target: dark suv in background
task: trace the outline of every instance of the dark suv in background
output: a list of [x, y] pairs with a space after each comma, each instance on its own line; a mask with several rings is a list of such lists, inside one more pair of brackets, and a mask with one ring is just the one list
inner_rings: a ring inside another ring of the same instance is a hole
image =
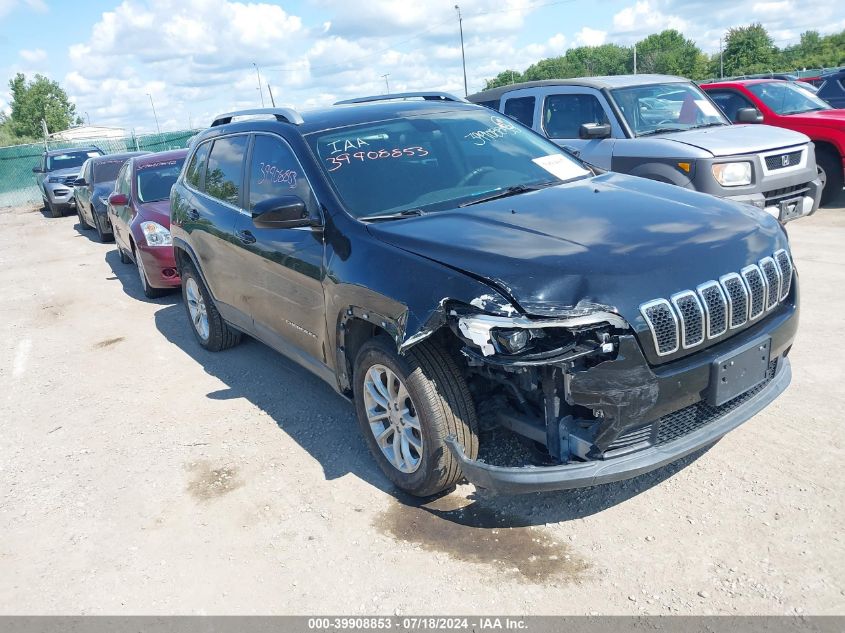
[[87, 159], [103, 155], [103, 151], [96, 147], [53, 150], [43, 152], [39, 164], [32, 169], [45, 206], [49, 210], [52, 217], [61, 217], [65, 211], [71, 208], [76, 204], [73, 195], [74, 183], [78, 176], [82, 165]]
[[[221, 115], [194, 140], [183, 170], [171, 192], [171, 233], [189, 322], [200, 345], [215, 352], [236, 344], [245, 332], [285, 354], [354, 401], [361, 430], [377, 462], [395, 485], [418, 496], [447, 490], [463, 476], [482, 487], [507, 493], [570, 488], [633, 477], [712, 443], [774, 400], [790, 383], [789, 351], [799, 322], [797, 281], [783, 227], [762, 210], [662, 183], [615, 173], [598, 174], [545, 138], [499, 114], [448, 95], [411, 93], [360, 99], [301, 114], [291, 109], [254, 110]], [[520, 439], [505, 460], [493, 429], [509, 429]]]

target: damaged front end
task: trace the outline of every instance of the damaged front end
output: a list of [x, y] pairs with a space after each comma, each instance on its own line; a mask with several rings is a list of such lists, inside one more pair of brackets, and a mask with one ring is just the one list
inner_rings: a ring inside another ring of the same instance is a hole
[[609, 306], [579, 304], [574, 309], [561, 311], [555, 318], [532, 318], [521, 314], [508, 317], [480, 313], [471, 306], [450, 308], [448, 324], [462, 345], [460, 352], [466, 360], [468, 382], [475, 400], [483, 431], [503, 427], [519, 435], [534, 458], [518, 466], [491, 464], [483, 457], [471, 461], [453, 437], [447, 442], [469, 481], [483, 488], [505, 493], [574, 488], [624, 479], [655, 469], [711, 443], [758, 412], [784, 390], [791, 379], [787, 355], [797, 321], [790, 312], [770, 320], [769, 326], [780, 333], [750, 331], [729, 341], [731, 350], [748, 348], [746, 356], [755, 354], [754, 346], [765, 345], [768, 364], [764, 380], [729, 400], [715, 405], [708, 403], [712, 368], [726, 353], [721, 345], [678, 362], [650, 367], [630, 325]]

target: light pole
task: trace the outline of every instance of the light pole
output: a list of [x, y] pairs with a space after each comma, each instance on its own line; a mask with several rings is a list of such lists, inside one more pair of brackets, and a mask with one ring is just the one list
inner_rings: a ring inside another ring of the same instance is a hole
[[389, 80], [388, 82], [389, 73], [387, 73], [382, 75], [382, 76], [385, 80], [386, 88], [386, 94], [388, 94], [390, 93], [389, 86]]
[[254, 61], [252, 64], [255, 68], [257, 76], [258, 85], [258, 89], [260, 94], [262, 108], [264, 107], [263, 92], [261, 84], [261, 81], [259, 69], [256, 63]]
[[90, 120], [90, 116], [86, 110], [84, 113], [88, 123], [88, 127], [89, 126], [91, 125]]
[[150, 93], [147, 93], [148, 98], [149, 97], [152, 109], [156, 123], [158, 134], [161, 134], [161, 132], [156, 112], [154, 105], [153, 99]]
[[455, 4], [455, 8], [458, 14], [462, 55], [463, 73], [465, 89], [465, 96], [468, 96], [468, 92], [466, 70], [465, 54], [464, 47], [464, 42], [462, 26], [462, 18], [459, 5]]

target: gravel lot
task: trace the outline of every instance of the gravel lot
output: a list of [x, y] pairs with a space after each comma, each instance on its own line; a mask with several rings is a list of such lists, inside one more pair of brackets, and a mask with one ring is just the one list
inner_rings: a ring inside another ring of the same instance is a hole
[[646, 613], [832, 614], [845, 612], [845, 476], [845, 361], [839, 347], [845, 337], [845, 208], [838, 207], [788, 225], [802, 284], [802, 324], [792, 356], [794, 379], [788, 391], [769, 408], [704, 453], [632, 481], [571, 492], [513, 497], [479, 496], [471, 485], [423, 507], [392, 490], [372, 461], [356, 428], [353, 408], [321, 382], [252, 339], [226, 353], [208, 354], [193, 341], [178, 293], [155, 301], [144, 300], [133, 265], [122, 265], [113, 245], [96, 244], [93, 231], [79, 232], [75, 217], [51, 220], [35, 209], [0, 209], [0, 614], [180, 614], [495, 613], [533, 614]]

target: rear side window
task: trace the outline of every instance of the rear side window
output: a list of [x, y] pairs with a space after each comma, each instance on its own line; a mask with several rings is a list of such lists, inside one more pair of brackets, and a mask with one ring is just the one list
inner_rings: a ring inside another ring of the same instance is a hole
[[532, 127], [533, 121], [535, 102], [535, 97], [531, 97], [509, 98], [505, 103], [504, 113], [519, 122], [528, 127]]
[[309, 207], [313, 207], [314, 202], [313, 195], [299, 163], [289, 146], [278, 138], [257, 133], [255, 137], [249, 174], [249, 209], [252, 210], [256, 204], [271, 198], [287, 195], [296, 195], [306, 202]]
[[711, 98], [733, 123], [737, 120], [738, 111], [743, 108], [751, 108], [755, 107], [745, 96], [733, 91], [707, 91]]
[[207, 163], [208, 155], [211, 143], [207, 142], [199, 146], [193, 155], [186, 173], [185, 179], [187, 183], [196, 189], [202, 190], [202, 177]]
[[559, 94], [550, 96], [546, 99], [543, 111], [544, 127], [548, 138], [579, 138], [580, 125], [587, 123], [604, 124], [610, 123], [599, 100], [593, 94]]
[[498, 111], [500, 103], [498, 99], [496, 100], [491, 100], [478, 102], [478, 106], [479, 105]]
[[205, 180], [205, 191], [208, 195], [233, 205], [238, 205], [240, 197], [244, 157], [247, 145], [248, 136], [242, 135], [222, 138], [215, 140], [208, 159], [208, 165]]

